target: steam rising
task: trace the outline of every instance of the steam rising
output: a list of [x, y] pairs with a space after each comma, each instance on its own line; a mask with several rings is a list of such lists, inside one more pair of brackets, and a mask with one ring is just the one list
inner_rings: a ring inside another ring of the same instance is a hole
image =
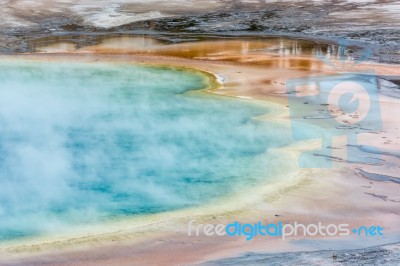
[[125, 65], [19, 62], [1, 62], [0, 70], [0, 239], [7, 239], [57, 231], [64, 226], [101, 221], [119, 215], [140, 215], [196, 205], [249, 185], [256, 185], [261, 179], [277, 173], [271, 165], [278, 165], [277, 159], [265, 155], [269, 147], [284, 145], [290, 138], [275, 125], [272, 131], [268, 125], [255, 122], [250, 118], [267, 112], [266, 108], [190, 90], [204, 88], [208, 81], [204, 76], [191, 72], [173, 69]]

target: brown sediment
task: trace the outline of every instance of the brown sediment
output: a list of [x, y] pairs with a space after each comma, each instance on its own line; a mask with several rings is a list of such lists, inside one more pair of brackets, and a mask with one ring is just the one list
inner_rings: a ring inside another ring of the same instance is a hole
[[[387, 234], [398, 234], [398, 217], [395, 213], [398, 208], [399, 188], [397, 184], [372, 181], [356, 174], [355, 170], [359, 168], [369, 172], [393, 173], [400, 166], [399, 158], [384, 154], [385, 163], [379, 166], [350, 164], [345, 160], [337, 162], [336, 167], [331, 169], [300, 169], [282, 182], [248, 189], [242, 193], [225, 198], [210, 205], [163, 214], [151, 215], [138, 220], [119, 221], [105, 228], [101, 228], [73, 237], [66, 236], [36, 240], [1, 247], [0, 251], [4, 261], [33, 265], [46, 262], [51, 265], [186, 265], [236, 255], [247, 252], [261, 252], [303, 250], [307, 248], [280, 239], [259, 237], [249, 242], [243, 238], [188, 236], [187, 223], [192, 219], [199, 223], [225, 224], [233, 221], [248, 222], [262, 221], [292, 223], [348, 223], [352, 226], [381, 224]], [[380, 75], [400, 75], [400, 66], [383, 65], [366, 62], [356, 65], [351, 61], [343, 63], [334, 59], [332, 61], [338, 68], [332, 68], [312, 56], [312, 49], [309, 54], [296, 53], [296, 45], [289, 44], [288, 53], [282, 53], [286, 48], [273, 49], [274, 42], [228, 41], [229, 40], [168, 45], [144, 38], [122, 38], [97, 45], [78, 49], [71, 46], [54, 45], [50, 47], [40, 47], [38, 54], [27, 54], [5, 57], [9, 59], [70, 61], [97, 62], [125, 62], [150, 65], [162, 65], [197, 69], [214, 75], [217, 81], [223, 79], [221, 86], [207, 91], [223, 96], [238, 97], [248, 101], [264, 102], [275, 108], [273, 113], [256, 119], [269, 119], [289, 126], [290, 120], [286, 90], [286, 79], [334, 74], [343, 71], [363, 71], [372, 69]], [[400, 150], [398, 117], [391, 114], [400, 112], [400, 104], [398, 99], [382, 96], [380, 100], [383, 125], [382, 131], [359, 135], [359, 142], [391, 150]], [[273, 152], [282, 154], [295, 163], [300, 152], [317, 148], [322, 144], [317, 140], [296, 143]], [[341, 157], [347, 143], [345, 139], [337, 139], [334, 143], [334, 156]], [[384, 201], [381, 197], [389, 197], [392, 201]]]

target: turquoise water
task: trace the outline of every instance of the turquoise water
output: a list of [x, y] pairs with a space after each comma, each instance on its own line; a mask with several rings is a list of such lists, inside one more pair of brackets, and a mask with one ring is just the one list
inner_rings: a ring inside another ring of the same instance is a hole
[[266, 107], [227, 97], [215, 96], [194, 90], [207, 87], [208, 77], [198, 73], [169, 68], [137, 66], [118, 64], [12, 62], [0, 62], [0, 240], [53, 233], [58, 233], [68, 227], [99, 222], [116, 217], [154, 213], [203, 204], [217, 198], [263, 182], [289, 169], [281, 158], [267, 154], [269, 148], [282, 146], [290, 142], [290, 132], [276, 125], [258, 122], [250, 118], [269, 112]]

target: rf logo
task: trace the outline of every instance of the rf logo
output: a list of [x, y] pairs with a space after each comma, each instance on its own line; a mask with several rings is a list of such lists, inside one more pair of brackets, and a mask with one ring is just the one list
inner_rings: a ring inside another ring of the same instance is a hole
[[[347, 147], [357, 145], [357, 135], [361, 133], [374, 132], [381, 129], [381, 120], [379, 103], [377, 79], [375, 75], [370, 73], [352, 73], [344, 74], [287, 80], [287, 90], [289, 101], [292, 134], [294, 139], [299, 141], [304, 140], [321, 139], [322, 145], [320, 149], [305, 152], [300, 156], [299, 163], [300, 167], [307, 168], [327, 168], [332, 166], [332, 160], [327, 160], [327, 158], [332, 157], [332, 138], [336, 136], [347, 136]], [[368, 163], [371, 158], [354, 158], [353, 154], [347, 152], [347, 160], [357, 162], [363, 162]]]
[[[361, 133], [375, 132], [382, 128], [378, 92], [378, 84], [376, 75], [372, 72], [364, 73], [355, 72], [351, 73], [346, 72], [342, 74], [294, 79], [287, 80], [286, 85], [289, 103], [292, 133], [294, 139], [299, 141], [303, 140], [320, 139], [322, 144], [319, 150], [307, 151], [300, 155], [299, 160], [300, 167], [307, 168], [327, 168], [332, 166], [332, 160], [337, 158], [332, 157], [332, 139], [336, 136], [347, 136], [347, 161], [366, 163], [372, 163], [380, 158], [362, 157], [349, 151], [348, 147], [358, 146], [357, 135]], [[349, 63], [351, 67], [368, 59], [371, 54], [371, 49], [364, 49], [357, 59], [352, 58], [347, 52], [348, 45], [346, 40], [339, 40], [337, 50], [337, 56], [343, 67]], [[332, 62], [328, 56], [317, 53], [316, 57], [339, 72], [338, 66]]]

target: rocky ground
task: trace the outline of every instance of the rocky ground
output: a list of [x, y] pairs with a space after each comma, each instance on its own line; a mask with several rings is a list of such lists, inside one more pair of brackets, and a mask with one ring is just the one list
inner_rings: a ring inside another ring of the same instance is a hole
[[290, 253], [268, 254], [258, 254], [254, 253], [245, 255], [239, 258], [228, 259], [206, 263], [201, 266], [215, 266], [244, 265], [250, 265], [254, 266], [261, 265], [291, 265], [302, 266], [325, 265], [346, 265], [350, 266], [367, 265], [381, 265], [394, 266], [400, 264], [400, 243], [390, 245], [373, 247], [365, 249], [355, 250], [326, 251]]
[[324, 40], [336, 42], [340, 39], [347, 39], [350, 43], [369, 47], [373, 53], [373, 59], [380, 62], [393, 63], [400, 63], [400, 1], [387, 0], [373, 1], [362, 0], [302, 1], [233, 1], [229, 0], [211, 1], [156, 0], [140, 1], [114, 0], [108, 1], [102, 0], [94, 2], [86, 0], [77, 2], [69, 0], [0, 1], [2, 20], [0, 24], [0, 53], [9, 54], [20, 52], [28, 52], [33, 50], [32, 41], [44, 38], [66, 36], [79, 46], [89, 45], [98, 42], [99, 36], [117, 34], [146, 34], [171, 41], [183, 41], [208, 35], [217, 36], [262, 36], [277, 35]]

